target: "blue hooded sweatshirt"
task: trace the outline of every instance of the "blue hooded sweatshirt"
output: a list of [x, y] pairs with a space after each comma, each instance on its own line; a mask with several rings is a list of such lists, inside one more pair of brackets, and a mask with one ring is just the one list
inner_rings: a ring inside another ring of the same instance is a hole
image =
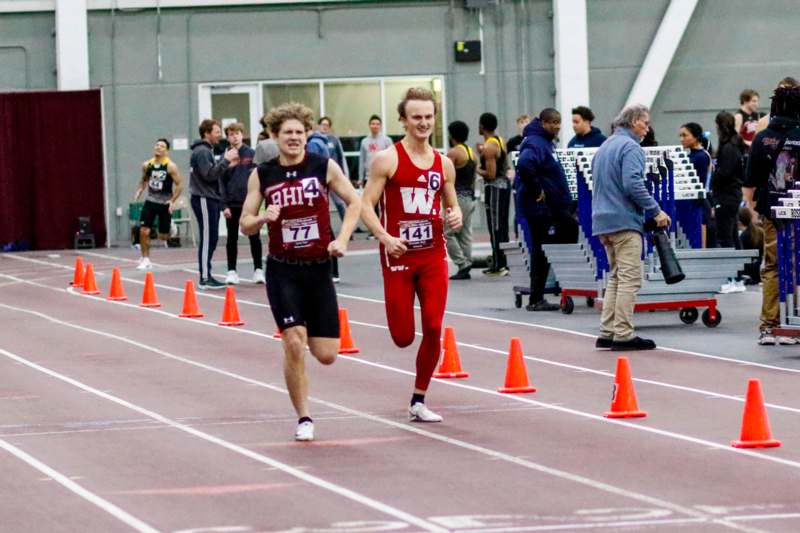
[[[554, 214], [569, 209], [572, 203], [572, 198], [562, 165], [556, 155], [553, 143], [554, 136], [543, 129], [540, 119], [536, 118], [526, 126], [523, 132], [524, 140], [520, 146], [514, 185], [517, 196], [517, 207], [523, 216]], [[545, 201], [536, 202], [543, 190], [545, 194]]]
[[606, 138], [599, 128], [592, 126], [590, 132], [584, 135], [576, 135], [568, 142], [568, 148], [587, 148], [600, 147]]

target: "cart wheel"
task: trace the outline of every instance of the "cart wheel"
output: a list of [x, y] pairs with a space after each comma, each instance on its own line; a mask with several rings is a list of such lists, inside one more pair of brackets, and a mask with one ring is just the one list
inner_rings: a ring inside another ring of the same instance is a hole
[[514, 304], [517, 309], [521, 308], [522, 306], [522, 296], [520, 293], [516, 293], [515, 296], [515, 302]]
[[685, 307], [680, 310], [679, 315], [681, 321], [685, 324], [692, 324], [698, 319], [699, 315], [698, 311], [696, 307]]
[[595, 303], [595, 299], [592, 297], [587, 297], [586, 299], [586, 303], [587, 307], [592, 308], [594, 308]]
[[567, 314], [572, 314], [574, 310], [574, 302], [571, 296], [567, 296], [564, 298], [564, 302], [561, 308], [562, 313]]
[[712, 322], [710, 319], [710, 314], [707, 308], [702, 314], [702, 320], [705, 326], [711, 328], [715, 327], [720, 324], [721, 320], [721, 314], [718, 308], [716, 311], [716, 320]]

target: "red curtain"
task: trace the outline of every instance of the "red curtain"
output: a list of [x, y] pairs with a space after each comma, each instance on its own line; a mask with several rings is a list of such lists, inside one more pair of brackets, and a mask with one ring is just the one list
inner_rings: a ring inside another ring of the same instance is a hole
[[106, 243], [106, 230], [104, 214], [104, 178], [101, 95], [99, 90], [68, 92], [33, 92], [0, 94], [0, 247], [16, 242], [26, 241], [32, 249], [60, 249], [73, 247], [73, 239], [78, 227], [78, 216], [89, 216], [97, 247]]

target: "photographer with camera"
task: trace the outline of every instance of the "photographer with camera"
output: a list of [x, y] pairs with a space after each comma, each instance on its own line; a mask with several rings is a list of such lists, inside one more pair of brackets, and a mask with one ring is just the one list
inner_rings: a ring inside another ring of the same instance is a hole
[[660, 208], [647, 189], [645, 182], [645, 154], [639, 144], [647, 133], [650, 119], [649, 109], [643, 105], [635, 104], [624, 108], [614, 121], [614, 132], [597, 151], [592, 162], [593, 187], [592, 196], [592, 221], [593, 235], [599, 238], [605, 247], [609, 263], [609, 273], [601, 317], [600, 333], [595, 347], [616, 350], [648, 350], [657, 347], [654, 341], [634, 335], [633, 318], [636, 295], [642, 283], [642, 240], [645, 219], [651, 219], [657, 227], [669, 227], [671, 220]]

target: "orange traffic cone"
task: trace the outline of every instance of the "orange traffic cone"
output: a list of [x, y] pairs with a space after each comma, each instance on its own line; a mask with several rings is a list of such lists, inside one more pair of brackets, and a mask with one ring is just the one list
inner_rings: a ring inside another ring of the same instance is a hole
[[759, 380], [755, 379], [750, 379], [748, 383], [748, 387], [744, 411], [740, 440], [730, 442], [732, 446], [738, 448], [756, 448], [777, 447], [782, 445], [781, 441], [772, 438], [761, 388]]
[[152, 272], [146, 272], [144, 289], [140, 306], [145, 307], [160, 307], [161, 305], [157, 297], [154, 281], [154, 277]]
[[128, 299], [125, 293], [121, 279], [120, 272], [119, 268], [115, 267], [112, 272], [112, 276], [110, 289], [109, 293], [108, 300], [117, 301], [123, 301]]
[[276, 329], [272, 336], [272, 338], [276, 339], [280, 339], [282, 337], [280, 329], [276, 325]]
[[525, 364], [522, 353], [521, 342], [519, 338], [515, 337], [511, 339], [505, 379], [505, 386], [498, 389], [498, 392], [505, 393], [518, 393], [535, 392], [536, 388], [530, 385]]
[[82, 288], [83, 284], [84, 274], [84, 267], [82, 257], [78, 256], [76, 259], [75, 263], [73, 279], [70, 283], [73, 287]]
[[83, 287], [82, 294], [94, 295], [101, 294], [97, 287], [94, 274], [93, 267], [91, 263], [87, 263], [86, 266], [83, 279]]
[[223, 311], [222, 319], [218, 324], [222, 326], [240, 326], [246, 324], [240, 318], [237, 304], [235, 296], [235, 292], [233, 287], [229, 286], [226, 290], [226, 294]]
[[191, 280], [187, 280], [185, 284], [185, 288], [182, 312], [177, 316], [184, 318], [199, 318], [204, 316], [204, 315], [199, 308], [193, 282]]
[[436, 378], [465, 378], [469, 377], [469, 373], [462, 370], [460, 359], [456, 343], [454, 328], [450, 327], [445, 327], [444, 334], [444, 344], [442, 361], [437, 372], [432, 375]]
[[338, 352], [340, 354], [350, 354], [359, 353], [360, 349], [354, 345], [349, 324], [348, 314], [346, 309], [340, 308], [339, 311], [340, 335], [340, 346]]
[[610, 410], [603, 415], [609, 418], [625, 418], [646, 417], [647, 413], [639, 410], [634, 387], [627, 357], [622, 356], [618, 357], [617, 364], [613, 395]]

